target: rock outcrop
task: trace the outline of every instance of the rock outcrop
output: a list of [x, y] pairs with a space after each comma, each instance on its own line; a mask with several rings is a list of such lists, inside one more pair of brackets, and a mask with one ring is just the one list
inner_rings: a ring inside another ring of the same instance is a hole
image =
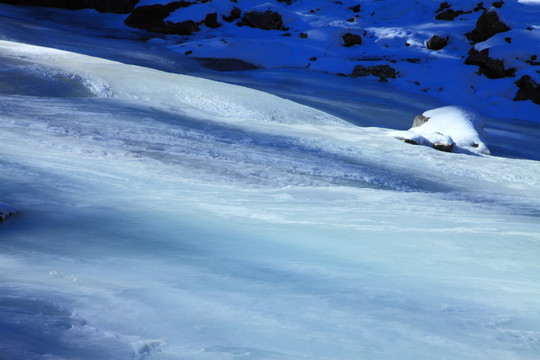
[[267, 30], [283, 30], [283, 23], [282, 18], [280, 14], [276, 12], [268, 10], [264, 12], [254, 11], [249, 12], [245, 14], [242, 18], [242, 23], [247, 26], [260, 29]]
[[61, 8], [72, 10], [93, 9], [100, 12], [123, 13], [127, 13], [131, 12], [139, 1], [140, 0], [0, 0], [0, 2], [15, 5], [48, 7]]
[[514, 101], [521, 101], [530, 100], [534, 103], [540, 105], [540, 85], [529, 76], [525, 75], [515, 82], [519, 89], [515, 96]]
[[470, 65], [475, 65], [479, 66], [479, 73], [482, 74], [491, 79], [495, 79], [513, 76], [516, 70], [512, 68], [508, 69], [505, 69], [504, 62], [498, 59], [493, 59], [489, 57], [489, 49], [485, 49], [481, 51], [477, 51], [474, 47], [468, 52], [469, 56], [465, 59], [465, 64]]
[[499, 33], [505, 32], [510, 30], [510, 28], [500, 20], [498, 15], [496, 11], [484, 11], [481, 15], [477, 21], [475, 28], [472, 32], [466, 34], [466, 36], [473, 44], [484, 41]]
[[164, 5], [150, 5], [137, 7], [126, 19], [124, 23], [128, 26], [154, 32], [169, 34], [185, 35], [189, 35], [199, 30], [198, 26], [195, 22], [190, 20], [178, 23], [164, 21], [170, 14], [172, 12], [180, 8], [187, 7], [195, 3], [192, 2], [182, 1], [177, 1]]
[[380, 78], [378, 80], [385, 82], [388, 78], [395, 79], [396, 77], [396, 71], [391, 67], [387, 65], [377, 65], [366, 67], [362, 65], [357, 65], [353, 70], [351, 77], [355, 78], [367, 76], [372, 75]]
[[457, 17], [463, 14], [469, 13], [471, 12], [467, 12], [460, 10], [456, 11], [452, 9], [446, 9], [437, 14], [435, 17], [437, 20], [452, 21]]

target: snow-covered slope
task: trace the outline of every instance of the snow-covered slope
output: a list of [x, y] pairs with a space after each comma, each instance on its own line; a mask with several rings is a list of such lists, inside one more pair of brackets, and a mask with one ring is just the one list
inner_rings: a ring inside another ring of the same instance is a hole
[[[256, 90], [58, 50], [0, 40], [2, 72], [0, 131], [0, 199], [14, 205], [21, 213], [0, 231], [0, 347], [3, 359], [382, 359], [535, 359], [540, 349], [539, 224], [540, 165], [536, 161], [440, 152], [427, 147], [411, 146], [387, 136], [388, 128], [354, 126], [328, 113]], [[379, 112], [378, 101], [399, 103], [400, 93], [387, 93], [383, 84], [362, 104], [366, 115]], [[425, 97], [408, 97], [414, 108], [426, 107]], [[387, 119], [401, 113], [388, 109]], [[311, 87], [301, 91], [316, 97]]]
[[[513, 101], [519, 89], [515, 82], [525, 76], [540, 84], [538, 57], [540, 53], [540, 2], [511, 0], [491, 3], [460, 0], [448, 3], [426, 0], [412, 2], [368, 0], [364, 1], [350, 0], [337, 1], [315, 0], [280, 1], [238, 0], [201, 2], [172, 11], [163, 21], [174, 23], [190, 21], [200, 24], [200, 29], [189, 36], [166, 37], [165, 46], [194, 58], [237, 58], [265, 68], [307, 68], [313, 71], [352, 75], [356, 66], [368, 67], [385, 65], [395, 69], [397, 79], [392, 80], [389, 89], [396, 88], [428, 93], [451, 105], [464, 105], [488, 116], [526, 119], [536, 121], [540, 118], [540, 105], [527, 101]], [[494, 35], [473, 45], [467, 34], [471, 33], [484, 12], [496, 13], [509, 30]], [[281, 27], [275, 30], [264, 30], [247, 26], [243, 16], [254, 11], [262, 13], [270, 11], [279, 14], [282, 21]], [[478, 65], [464, 65], [472, 48], [478, 51], [489, 49], [489, 67], [496, 63], [502, 73], [494, 80], [480, 74]], [[433, 35], [446, 40], [448, 44], [439, 50], [430, 50], [428, 44]], [[346, 47], [343, 37], [346, 33], [360, 37], [361, 44]], [[166, 0], [141, 0], [138, 6], [168, 4]], [[206, 26], [205, 21], [208, 14], [217, 14], [217, 24]], [[236, 7], [239, 18], [228, 20]], [[438, 16], [447, 11], [454, 12], [447, 16]], [[163, 37], [149, 32], [148, 37]]]

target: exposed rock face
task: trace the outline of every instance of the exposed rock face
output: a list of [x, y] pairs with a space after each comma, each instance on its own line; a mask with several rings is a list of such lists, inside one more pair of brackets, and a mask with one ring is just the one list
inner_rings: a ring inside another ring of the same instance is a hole
[[9, 205], [0, 202], [0, 224], [17, 213], [16, 209]]
[[199, 30], [197, 24], [191, 20], [179, 23], [165, 22], [164, 19], [169, 16], [170, 13], [177, 9], [190, 6], [195, 3], [184, 1], [178, 1], [163, 5], [150, 5], [137, 7], [126, 19], [124, 23], [128, 26], [154, 32], [169, 34], [185, 35], [189, 35]]
[[519, 89], [515, 96], [514, 101], [530, 100], [536, 104], [540, 105], [540, 85], [533, 80], [530, 76], [526, 75], [514, 83], [519, 87]]
[[475, 29], [471, 32], [466, 34], [467, 38], [474, 43], [472, 44], [484, 41], [490, 38], [494, 35], [503, 32], [509, 31], [511, 29], [506, 25], [500, 21], [498, 14], [494, 11], [484, 11], [477, 21]]
[[100, 12], [125, 13], [131, 12], [139, 1], [140, 0], [0, 0], [0, 2], [16, 5], [31, 6], [37, 6], [61, 8], [72, 10], [90, 9], [94, 9]]
[[253, 28], [257, 28], [265, 30], [283, 30], [283, 24], [281, 16], [279, 13], [268, 10], [269, 11], [262, 12], [254, 11], [246, 13], [242, 18], [243, 24]]
[[508, 69], [505, 69], [503, 60], [493, 59], [489, 58], [489, 49], [485, 49], [479, 52], [473, 47], [469, 52], [469, 57], [465, 59], [465, 64], [470, 65], [475, 65], [479, 66], [479, 73], [483, 74], [487, 77], [492, 79], [503, 78], [509, 76], [513, 76], [516, 70], [512, 68]]
[[426, 47], [431, 50], [440, 50], [447, 46], [448, 42], [448, 37], [440, 37], [437, 35], [435, 35], [430, 38], [426, 44]]
[[353, 33], [348, 33], [342, 36], [342, 37], [344, 44], [345, 47], [350, 47], [356, 45], [361, 45], [362, 43], [362, 39], [360, 35], [352, 34]]
[[377, 65], [366, 67], [362, 65], [357, 65], [353, 70], [351, 77], [355, 78], [373, 75], [379, 78], [380, 81], [387, 81], [388, 78], [395, 79], [396, 77], [396, 70], [387, 65]]

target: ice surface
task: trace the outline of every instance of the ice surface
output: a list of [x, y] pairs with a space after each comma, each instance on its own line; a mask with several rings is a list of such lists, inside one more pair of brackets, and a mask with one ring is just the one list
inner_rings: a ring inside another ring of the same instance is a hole
[[[435, 109], [442, 105], [429, 96], [390, 92], [384, 85], [368, 80], [361, 88], [350, 79], [329, 80], [325, 75], [265, 71], [228, 78], [260, 90], [11, 41], [1, 41], [1, 82], [0, 95], [0, 200], [16, 207], [21, 213], [0, 228], [0, 350], [3, 359], [397, 359], [536, 359], [540, 348], [540, 266], [538, 260], [540, 225], [540, 164], [531, 158], [538, 138], [531, 124], [508, 119], [488, 123], [486, 138], [501, 140], [492, 154], [528, 155], [523, 159], [450, 153], [404, 144], [386, 135], [390, 129], [406, 129], [419, 109]], [[140, 49], [127, 40], [118, 50], [118, 58], [149, 64], [151, 59], [136, 60], [129, 50]], [[94, 38], [94, 50], [113, 55]], [[161, 69], [170, 58], [166, 54], [155, 63]]]

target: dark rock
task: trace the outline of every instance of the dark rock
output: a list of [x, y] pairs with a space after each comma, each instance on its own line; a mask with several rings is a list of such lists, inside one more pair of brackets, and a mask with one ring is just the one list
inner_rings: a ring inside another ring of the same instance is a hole
[[540, 62], [536, 61], [538, 58], [538, 56], [536, 55], [531, 55], [530, 59], [525, 61], [527, 63], [534, 66], [540, 66]]
[[351, 77], [355, 78], [367, 76], [372, 75], [378, 77], [380, 81], [387, 81], [388, 78], [395, 79], [396, 77], [396, 70], [387, 65], [377, 65], [366, 67], [362, 65], [357, 65], [353, 70]]
[[505, 32], [510, 30], [510, 28], [500, 21], [497, 12], [493, 11], [484, 11], [477, 21], [475, 29], [471, 32], [466, 34], [466, 36], [473, 44], [484, 41], [499, 33]]
[[276, 0], [279, 2], [283, 2], [287, 4], [288, 5], [289, 5], [296, 1], [297, 0]]
[[9, 218], [13, 216], [17, 213], [16, 209], [11, 206], [7, 204], [3, 203], [0, 202], [0, 224], [7, 220]]
[[217, 20], [217, 13], [218, 12], [214, 13], [207, 14], [204, 20], [204, 23], [207, 27], [215, 29], [216, 28], [220, 27], [221, 25]]
[[479, 52], [474, 47], [468, 52], [469, 56], [465, 59], [465, 64], [470, 65], [475, 65], [479, 66], [479, 73], [484, 75], [489, 78], [494, 79], [508, 77], [514, 75], [516, 69], [504, 69], [504, 61], [496, 59], [491, 59], [489, 56], [489, 49], [485, 49]]
[[447, 46], [448, 42], [448, 37], [444, 37], [444, 38], [437, 36], [439, 35], [435, 35], [430, 38], [426, 44], [426, 47], [431, 50], [440, 50]]
[[452, 9], [447, 9], [440, 13], [435, 16], [436, 19], [439, 20], [452, 21], [457, 17], [463, 14], [471, 13], [460, 10], [455, 11]]
[[439, 7], [439, 9], [435, 12], [438, 13], [442, 11], [450, 8], [452, 6], [447, 2], [442, 2]]
[[486, 10], [484, 6], [483, 7], [483, 2], [479, 2], [473, 10], [475, 12], [477, 12], [481, 10]]
[[519, 89], [515, 96], [514, 101], [519, 101], [530, 100], [534, 103], [540, 105], [540, 85], [529, 76], [525, 75], [515, 82]]
[[164, 5], [150, 5], [138, 7], [129, 15], [124, 22], [128, 26], [154, 32], [169, 34], [185, 35], [189, 35], [199, 30], [197, 24], [191, 20], [179, 23], [165, 22], [164, 19], [169, 16], [170, 13], [180, 8], [187, 7], [195, 3], [192, 2], [177, 1]]
[[283, 24], [282, 19], [280, 14], [276, 12], [268, 10], [264, 12], [252, 11], [245, 14], [242, 18], [242, 22], [246, 25], [253, 28], [257, 28], [265, 30], [283, 30]]
[[310, 61], [317, 61], [317, 57], [312, 57], [311, 56]]
[[299, 37], [302, 39], [306, 39], [308, 38], [308, 34], [306, 33], [300, 33]]
[[442, 143], [436, 142], [432, 144], [432, 146], [433, 148], [440, 151], [451, 152], [454, 146], [454, 143]]
[[360, 35], [353, 34], [349, 33], [346, 34], [342, 36], [342, 37], [344, 44], [345, 47], [349, 47], [362, 44], [362, 39]]
[[360, 4], [357, 5], [353, 7], [348, 8], [351, 9], [353, 12], [358, 13], [360, 12]]
[[412, 128], [421, 126], [422, 125], [427, 122], [430, 118], [425, 116], [421, 114], [422, 115], [418, 115], [414, 118]]
[[240, 18], [241, 14], [241, 9], [237, 7], [234, 7], [231, 11], [231, 12], [229, 16], [222, 16], [223, 20], [224, 20], [230, 23], [231, 22], [235, 20]]
[[132, 11], [139, 0], [0, 0], [1, 3], [6, 3], [16, 5], [50, 7], [67, 9], [71, 10], [92, 9], [102, 12], [123, 13], [128, 13]]
[[496, 1], [491, 4], [496, 8], [501, 8], [504, 3], [504, 1]]
[[260, 69], [262, 68], [258, 66], [239, 59], [229, 58], [195, 58], [201, 65], [207, 68], [218, 71], [222, 72], [227, 71], [239, 71]]

